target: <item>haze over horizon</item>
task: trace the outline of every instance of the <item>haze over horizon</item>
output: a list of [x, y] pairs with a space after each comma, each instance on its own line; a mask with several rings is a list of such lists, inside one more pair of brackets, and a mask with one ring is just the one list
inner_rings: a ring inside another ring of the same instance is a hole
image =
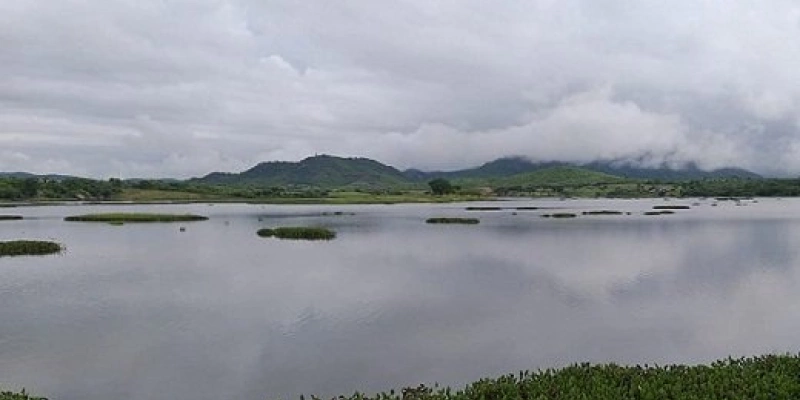
[[318, 153], [372, 158], [401, 169], [450, 170], [476, 166], [500, 157], [518, 155], [541, 161], [639, 160], [645, 165], [697, 163], [702, 168], [737, 166], [767, 175], [800, 175], [800, 82], [794, 76], [800, 65], [800, 4], [783, 0], [761, 3], [752, 1], [594, 2], [587, 0], [482, 2], [409, 0], [390, 4], [360, 0], [344, 2], [266, 2], [251, 0], [29, 1], [0, 2], [0, 170], [71, 174], [94, 177], [192, 177], [215, 171], [242, 171], [262, 161], [296, 161]]

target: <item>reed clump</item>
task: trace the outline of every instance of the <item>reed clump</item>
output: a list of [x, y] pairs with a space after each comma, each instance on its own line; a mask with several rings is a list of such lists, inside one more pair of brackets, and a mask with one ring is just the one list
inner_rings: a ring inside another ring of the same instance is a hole
[[257, 235], [261, 237], [273, 237], [281, 239], [302, 240], [333, 240], [336, 236], [336, 232], [330, 229], [322, 227], [279, 227], [277, 228], [264, 228], [257, 231]]

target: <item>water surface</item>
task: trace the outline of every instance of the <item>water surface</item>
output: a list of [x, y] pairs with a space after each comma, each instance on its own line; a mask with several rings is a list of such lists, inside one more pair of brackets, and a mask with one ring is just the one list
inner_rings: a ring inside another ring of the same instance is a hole
[[[743, 206], [707, 200], [692, 209], [665, 216], [643, 216], [655, 204], [690, 204], [698, 200], [538, 200], [502, 202], [503, 211], [465, 211], [466, 204], [333, 206], [222, 205], [30, 207], [7, 210], [30, 218], [23, 221], [0, 222], [0, 239], [55, 239], [67, 245], [66, 253], [56, 257], [0, 258], [0, 383], [58, 399], [235, 399], [296, 398], [300, 393], [331, 396], [359, 391], [373, 392], [426, 383], [460, 385], [478, 378], [529, 369], [564, 366], [574, 362], [663, 363], [694, 363], [732, 356], [798, 351], [800, 324], [800, 200], [761, 199]], [[65, 216], [101, 211], [193, 212], [212, 218], [198, 223], [109, 225], [63, 222]], [[337, 230], [338, 239], [328, 242], [298, 242], [259, 238], [256, 229], [281, 225], [323, 225]], [[571, 211], [610, 209], [632, 212], [621, 216], [587, 216], [563, 221], [539, 217], [554, 210], [513, 210], [517, 206], [559, 207]], [[468, 216], [482, 219], [477, 226], [427, 225], [424, 219], [437, 216]], [[337, 210], [356, 215], [323, 215]]]

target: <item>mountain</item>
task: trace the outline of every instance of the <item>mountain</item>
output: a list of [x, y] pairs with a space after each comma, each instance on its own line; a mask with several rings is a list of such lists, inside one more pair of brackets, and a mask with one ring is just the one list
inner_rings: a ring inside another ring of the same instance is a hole
[[665, 165], [655, 168], [638, 167], [633, 164], [617, 161], [598, 161], [586, 164], [572, 163], [558, 161], [534, 162], [522, 157], [505, 157], [484, 164], [475, 168], [444, 172], [443, 171], [425, 172], [413, 169], [404, 171], [404, 175], [409, 179], [415, 181], [424, 181], [437, 178], [454, 179], [467, 179], [500, 177], [533, 172], [540, 170], [557, 167], [577, 167], [620, 177], [640, 179], [663, 180], [684, 180], [714, 178], [744, 178], [757, 179], [762, 177], [747, 170], [736, 168], [725, 168], [707, 171], [701, 169], [694, 163], [690, 163], [679, 169], [673, 169]]
[[317, 155], [298, 162], [269, 162], [261, 163], [241, 173], [224, 173], [216, 172], [190, 181], [194, 182], [212, 184], [246, 184], [262, 186], [288, 186], [286, 185], [325, 187], [329, 188], [346, 186], [355, 187], [385, 187], [408, 184], [406, 177], [397, 169], [366, 158], [345, 158], [326, 155]]

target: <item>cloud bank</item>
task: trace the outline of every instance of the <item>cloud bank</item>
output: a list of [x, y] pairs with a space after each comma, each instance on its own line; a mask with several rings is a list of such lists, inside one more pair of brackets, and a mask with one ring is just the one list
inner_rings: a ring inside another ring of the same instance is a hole
[[740, 166], [767, 174], [800, 175], [800, 80], [795, 78], [800, 62], [800, 7], [795, 2], [711, 1], [640, 2], [571, 0], [510, 1], [494, 4], [469, 0], [436, 2], [407, 0], [389, 4], [364, 0], [341, 2], [267, 2], [252, 0], [159, 0], [125, 1], [69, 0], [55, 1], [0, 2], [0, 170], [68, 173], [99, 177], [189, 177], [216, 170], [238, 171], [265, 160], [297, 160], [316, 153], [373, 157], [400, 168], [451, 169], [472, 166], [506, 155], [521, 155], [536, 160], [592, 161], [598, 159], [636, 159], [651, 165], [696, 162], [703, 167]]

